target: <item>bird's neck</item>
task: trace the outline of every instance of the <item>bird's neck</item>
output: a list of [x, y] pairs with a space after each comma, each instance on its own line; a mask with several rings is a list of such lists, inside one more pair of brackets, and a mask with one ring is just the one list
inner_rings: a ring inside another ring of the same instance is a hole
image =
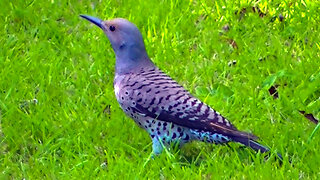
[[116, 74], [120, 75], [124, 74], [131, 73], [139, 72], [141, 68], [151, 67], [155, 66], [154, 65], [150, 59], [147, 54], [146, 54], [138, 59], [136, 59], [124, 58], [120, 56], [116, 56], [116, 61], [115, 70]]

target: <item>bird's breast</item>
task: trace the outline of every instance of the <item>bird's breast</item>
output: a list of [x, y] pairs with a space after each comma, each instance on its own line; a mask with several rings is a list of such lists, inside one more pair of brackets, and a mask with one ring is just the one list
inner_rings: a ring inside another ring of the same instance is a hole
[[116, 96], [119, 96], [120, 88], [119, 84], [115, 83], [114, 86], [114, 91]]
[[125, 77], [122, 75], [116, 75], [114, 79], [114, 83], [113, 83], [115, 95], [118, 101], [119, 101], [120, 93], [123, 86], [123, 81]]

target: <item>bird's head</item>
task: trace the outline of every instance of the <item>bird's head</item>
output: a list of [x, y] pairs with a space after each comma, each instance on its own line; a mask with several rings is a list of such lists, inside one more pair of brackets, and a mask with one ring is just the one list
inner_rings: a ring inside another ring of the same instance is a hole
[[83, 18], [87, 20], [101, 28], [107, 36], [109, 40], [116, 55], [116, 59], [122, 61], [124, 59], [129, 62], [125, 62], [130, 64], [130, 61], [133, 63], [137, 63], [142, 60], [145, 59], [149, 60], [148, 56], [146, 52], [144, 43], [143, 38], [138, 28], [134, 24], [129, 21], [125, 19], [120, 18], [116, 18], [111, 20], [106, 20], [104, 21], [98, 18], [85, 15], [79, 15]]

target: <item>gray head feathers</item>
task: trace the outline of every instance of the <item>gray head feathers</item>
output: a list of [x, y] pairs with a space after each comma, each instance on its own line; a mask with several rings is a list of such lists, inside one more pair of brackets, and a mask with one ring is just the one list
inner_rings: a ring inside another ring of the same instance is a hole
[[96, 25], [102, 29], [107, 36], [111, 44], [116, 56], [116, 74], [124, 74], [132, 72], [139, 71], [142, 67], [149, 66], [153, 66], [153, 64], [150, 60], [147, 54], [144, 43], [143, 38], [138, 28], [132, 23], [126, 19], [118, 18], [110, 20], [103, 21], [97, 18], [84, 15], [80, 16], [88, 20]]

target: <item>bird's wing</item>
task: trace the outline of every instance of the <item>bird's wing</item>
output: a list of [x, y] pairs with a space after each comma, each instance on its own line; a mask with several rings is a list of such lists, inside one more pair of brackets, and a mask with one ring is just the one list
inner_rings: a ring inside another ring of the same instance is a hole
[[257, 137], [249, 133], [239, 131], [233, 128], [227, 127], [205, 119], [199, 120], [191, 120], [187, 118], [182, 118], [169, 111], [161, 111], [159, 115], [149, 111], [149, 110], [138, 104], [133, 109], [135, 111], [145, 115], [146, 116], [159, 120], [173, 123], [181, 126], [199, 130], [206, 132], [208, 131], [224, 135], [231, 138], [235, 137], [239, 137], [249, 139], [253, 139], [253, 140], [257, 139]]
[[231, 138], [234, 137], [240, 137], [250, 139], [257, 139], [257, 137], [249, 133], [239, 131], [226, 119], [207, 105], [194, 97], [175, 81], [158, 69], [154, 68], [149, 70], [144, 70], [137, 74], [128, 78], [127, 85], [131, 91], [129, 100], [136, 103], [130, 103], [133, 111], [146, 116], [163, 121], [170, 122], [182, 126], [203, 131], [208, 131], [222, 134]]

